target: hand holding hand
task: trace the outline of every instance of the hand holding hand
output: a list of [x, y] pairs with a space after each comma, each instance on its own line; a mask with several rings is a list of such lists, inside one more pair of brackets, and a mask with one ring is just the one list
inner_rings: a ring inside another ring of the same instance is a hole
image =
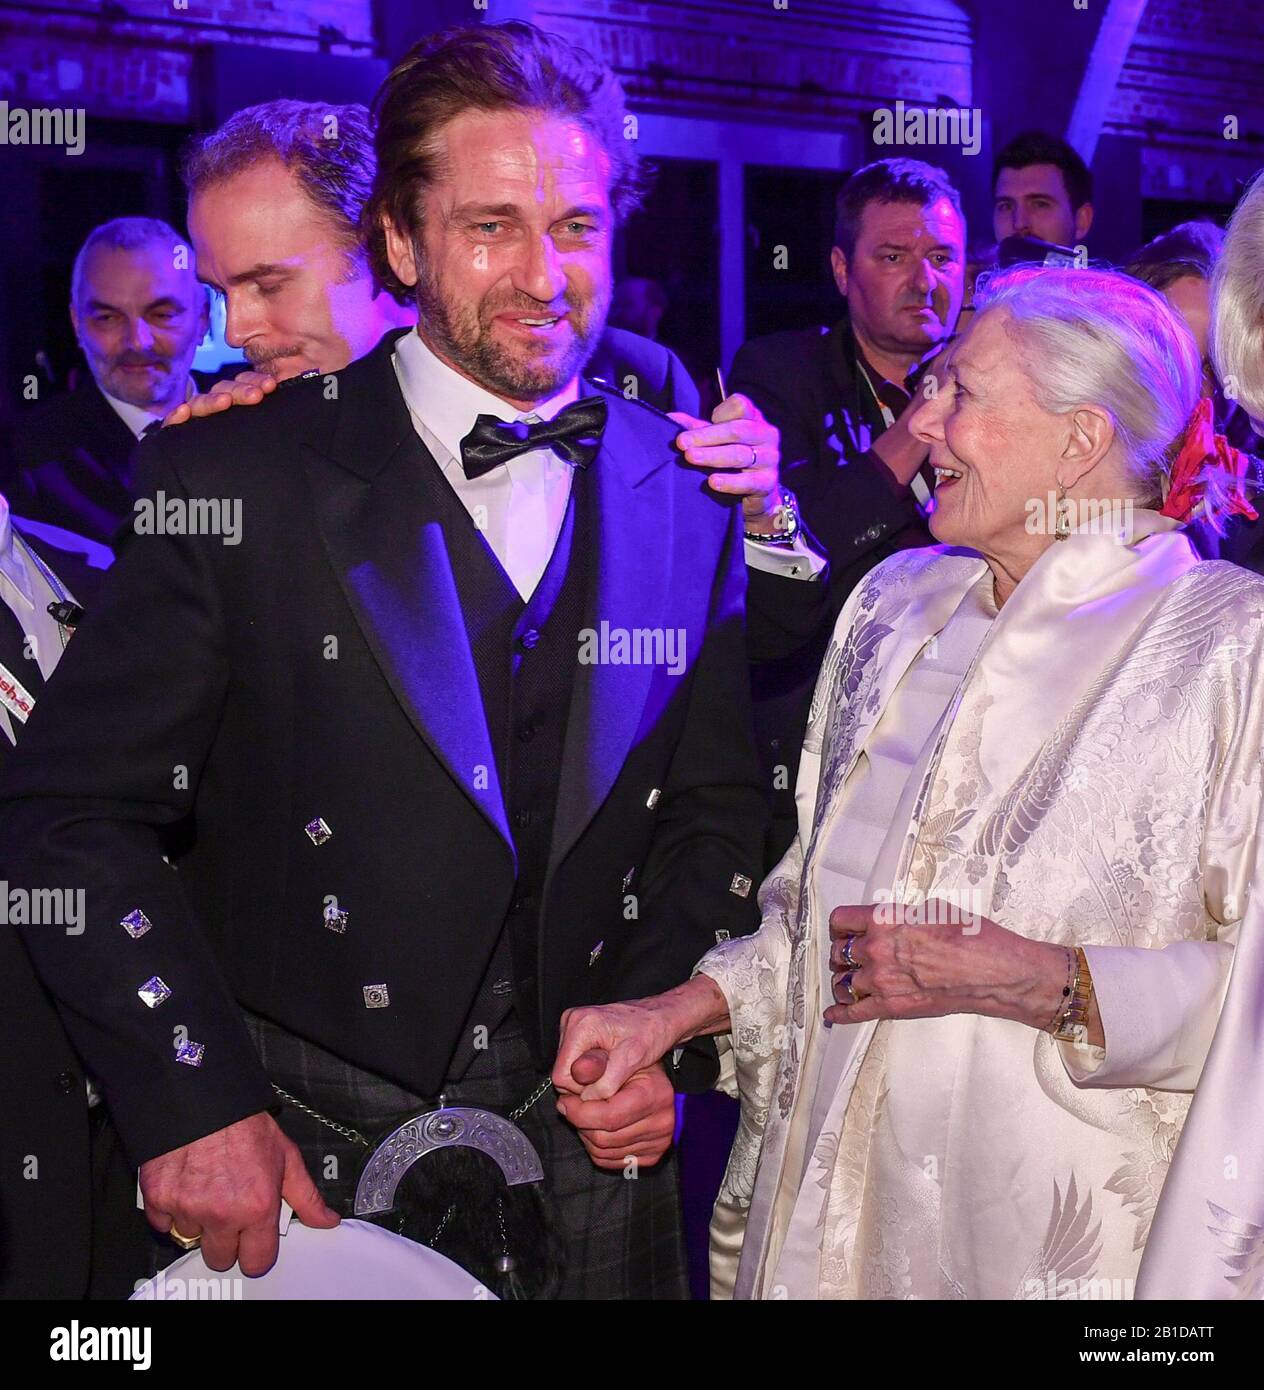
[[[563, 1093], [557, 1103], [558, 1112], [575, 1127], [595, 1166], [611, 1172], [625, 1168], [629, 1157], [648, 1167], [658, 1163], [673, 1142], [676, 1117], [674, 1090], [661, 1064], [657, 1062], [632, 1074], [610, 1100], [582, 1100], [580, 1095]], [[589, 1051], [576, 1060], [570, 1071], [575, 1080], [589, 1087], [598, 1081], [605, 1068], [603, 1054]]]

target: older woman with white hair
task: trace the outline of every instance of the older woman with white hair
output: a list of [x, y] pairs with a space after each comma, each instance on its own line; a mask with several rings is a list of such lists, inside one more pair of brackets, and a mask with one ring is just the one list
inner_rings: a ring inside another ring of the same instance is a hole
[[[718, 1034], [724, 1087], [742, 1099], [742, 1120], [713, 1222], [713, 1295], [749, 1298], [1131, 1298], [1164, 1183], [1213, 1036], [1250, 894], [1264, 747], [1264, 579], [1227, 564], [1197, 560], [1180, 525], [1195, 505], [1242, 506], [1233, 485], [1212, 487], [1190, 467], [1168, 476], [1199, 396], [1200, 362], [1190, 333], [1159, 294], [1118, 274], [1089, 270], [1017, 270], [994, 277], [913, 429], [929, 446], [939, 485], [931, 526], [943, 546], [893, 555], [869, 575], [843, 609], [817, 685], [797, 788], [799, 836], [761, 889], [762, 927], [751, 937], [718, 942], [686, 984], [655, 998], [570, 1013], [554, 1077], [561, 1089], [602, 1098], [638, 1069], [697, 1035]], [[1236, 1292], [1238, 1246], [1229, 1215], [1201, 1240], [1219, 1252], [1225, 1293]], [[571, 1064], [590, 1050], [608, 1054], [601, 1079], [581, 1088]]]

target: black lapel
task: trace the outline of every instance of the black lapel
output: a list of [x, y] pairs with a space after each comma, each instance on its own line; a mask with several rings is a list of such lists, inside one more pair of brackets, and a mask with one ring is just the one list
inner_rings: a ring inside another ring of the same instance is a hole
[[119, 476], [124, 487], [130, 487], [129, 461], [139, 442], [112, 406], [89, 373], [85, 373], [86, 379], [81, 381], [72, 395], [88, 438], [81, 441], [112, 475]]
[[[591, 467], [596, 499], [596, 541], [582, 625], [599, 634], [603, 622], [625, 630], [662, 628], [671, 578], [666, 560], [673, 552], [673, 459], [670, 447], [653, 441], [660, 431], [637, 429], [640, 409], [607, 392], [610, 411], [600, 450]], [[640, 724], [654, 669], [648, 665], [585, 664], [577, 661], [577, 667], [561, 771], [550, 861], [554, 866], [571, 848], [605, 800], [626, 759]]]
[[844, 317], [833, 326], [828, 337], [830, 374], [837, 390], [833, 400], [841, 402], [844, 412], [844, 423], [858, 448], [867, 448], [859, 433], [862, 427], [867, 427], [870, 443], [885, 431], [886, 425], [879, 406], [868, 389], [862, 382], [849, 317]]
[[339, 376], [339, 405], [333, 435], [326, 447], [305, 446], [305, 460], [318, 523], [329, 559], [382, 673], [415, 728], [468, 797], [513, 850], [477, 676], [441, 525], [425, 504], [416, 481], [422, 469], [439, 467], [416, 434], [391, 364], [395, 332]]

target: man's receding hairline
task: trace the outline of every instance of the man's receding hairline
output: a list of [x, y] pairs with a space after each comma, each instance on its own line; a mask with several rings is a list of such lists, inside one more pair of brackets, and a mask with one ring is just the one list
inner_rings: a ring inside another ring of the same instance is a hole
[[187, 192], [190, 214], [194, 199], [201, 194], [219, 189], [237, 179], [253, 172], [266, 163], [276, 164], [288, 177], [291, 183], [307, 205], [335, 234], [335, 239], [344, 249], [361, 251], [367, 253], [359, 227], [347, 222], [316, 199], [298, 175], [296, 161], [289, 163], [273, 148], [261, 148], [257, 157], [232, 169], [216, 172], [198, 180]]

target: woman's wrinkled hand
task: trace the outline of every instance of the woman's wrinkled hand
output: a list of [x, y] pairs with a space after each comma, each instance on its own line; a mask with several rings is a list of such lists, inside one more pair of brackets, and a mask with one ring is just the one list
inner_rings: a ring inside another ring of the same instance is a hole
[[882, 1019], [939, 1017], [955, 1013], [971, 1013], [1011, 1019], [1042, 1030], [1049, 1027], [1060, 1006], [1067, 977], [1068, 948], [1026, 938], [979, 914], [970, 913], [939, 898], [916, 904], [887, 903], [836, 907], [830, 917], [830, 965], [835, 1003], [823, 1013], [826, 1023], [856, 1023]]

